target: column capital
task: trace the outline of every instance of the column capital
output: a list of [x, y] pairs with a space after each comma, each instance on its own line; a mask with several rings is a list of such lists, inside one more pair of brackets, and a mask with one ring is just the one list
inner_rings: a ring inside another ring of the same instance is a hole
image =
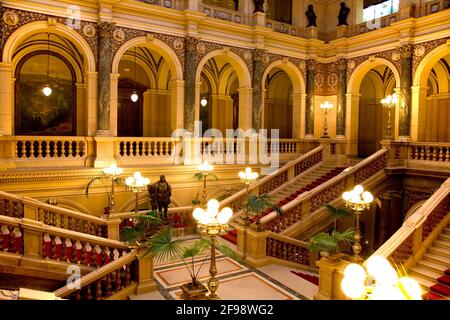
[[118, 80], [120, 77], [120, 73], [111, 73], [110, 76], [111, 80]]
[[244, 94], [246, 93], [251, 94], [253, 92], [253, 88], [238, 88], [238, 90], [236, 90], [240, 93], [238, 94], [242, 93]]

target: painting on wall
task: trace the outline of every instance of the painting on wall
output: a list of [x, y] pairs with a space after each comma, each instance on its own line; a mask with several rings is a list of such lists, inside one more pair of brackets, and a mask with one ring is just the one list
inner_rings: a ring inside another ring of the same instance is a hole
[[[75, 135], [74, 88], [73, 82], [70, 77], [50, 77], [49, 82], [47, 75], [43, 74], [29, 73], [24, 73], [30, 68], [22, 68], [16, 90], [16, 135], [39, 135], [43, 136], [50, 135]], [[53, 91], [49, 96], [44, 95], [43, 88], [47, 82]]]

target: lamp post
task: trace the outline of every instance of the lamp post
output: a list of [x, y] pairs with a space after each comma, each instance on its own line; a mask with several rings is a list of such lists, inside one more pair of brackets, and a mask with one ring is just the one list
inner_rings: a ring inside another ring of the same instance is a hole
[[324, 102], [326, 103], [320, 104], [320, 108], [325, 112], [324, 125], [324, 130], [323, 134], [321, 138], [329, 138], [327, 130], [328, 130], [327, 123], [327, 114], [329, 110], [333, 107], [333, 105], [327, 101]]
[[[420, 285], [413, 279], [405, 276], [399, 278], [396, 271], [390, 264], [387, 259], [381, 256], [371, 256], [365, 263], [367, 273], [363, 266], [354, 263], [347, 265], [344, 271], [344, 277], [341, 282], [341, 288], [344, 294], [351, 299], [369, 300], [422, 300], [422, 291]], [[366, 280], [370, 284], [366, 286]], [[369, 281], [373, 279], [376, 282]]]
[[115, 181], [116, 177], [123, 173], [123, 169], [118, 167], [114, 162], [110, 167], [106, 168], [103, 169], [104, 174], [105, 174], [111, 177], [111, 195], [109, 203], [109, 213], [111, 214], [115, 212], [115, 202], [114, 189]]
[[388, 140], [392, 139], [391, 128], [391, 109], [395, 108], [396, 105], [398, 100], [397, 95], [395, 92], [393, 95], [389, 95], [385, 98], [381, 100], [382, 105], [383, 103], [384, 108], [386, 108], [388, 113], [388, 117], [386, 135], [385, 139], [389, 139]]
[[219, 211], [219, 203], [215, 198], [208, 201], [206, 210], [202, 208], [196, 208], [193, 212], [194, 219], [198, 222], [197, 226], [200, 232], [205, 233], [211, 238], [211, 260], [209, 272], [211, 277], [208, 282], [208, 287], [210, 291], [209, 300], [217, 300], [219, 299], [215, 292], [217, 291], [219, 284], [219, 280], [215, 277], [217, 273], [215, 254], [215, 240], [217, 236], [226, 231], [228, 223], [233, 214], [232, 208], [226, 207]]
[[135, 193], [135, 214], [138, 214], [138, 198], [139, 192], [140, 192], [150, 183], [150, 179], [142, 177], [141, 173], [139, 172], [135, 172], [133, 176], [128, 177], [125, 182], [125, 183], [131, 191]]
[[[247, 167], [244, 171], [240, 171], [238, 174], [241, 181], [242, 182], [246, 185], [246, 200], [244, 201], [248, 201], [249, 192], [249, 188], [250, 184], [257, 180], [258, 176], [259, 176], [257, 172], [252, 172], [251, 168]], [[245, 206], [244, 211], [243, 223], [244, 227], [243, 240], [243, 256], [242, 258], [244, 262], [246, 258], [247, 243], [246, 241], [247, 239], [247, 228], [249, 224], [249, 220], [247, 208]]]
[[354, 237], [355, 241], [352, 247], [355, 261], [360, 261], [362, 260], [359, 254], [361, 253], [362, 248], [360, 242], [361, 239], [359, 223], [359, 219], [362, 212], [369, 209], [370, 205], [373, 201], [373, 195], [369, 192], [364, 190], [364, 188], [360, 185], [356, 185], [353, 190], [344, 192], [342, 195], [342, 197], [345, 202], [346, 207], [350, 208], [354, 213], [356, 218], [355, 225], [355, 235]]
[[214, 167], [208, 163], [209, 162], [205, 160], [202, 164], [197, 167], [198, 169], [202, 175], [203, 179], [203, 190], [201, 206], [202, 205], [204, 206], [206, 203], [206, 180], [207, 178], [211, 173], [214, 169]]

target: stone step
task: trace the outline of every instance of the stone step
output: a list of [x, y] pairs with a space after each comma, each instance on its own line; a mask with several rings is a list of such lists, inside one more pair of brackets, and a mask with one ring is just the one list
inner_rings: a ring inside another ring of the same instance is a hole
[[440, 240], [446, 241], [450, 243], [450, 234], [440, 234], [438, 238]]
[[418, 262], [417, 265], [418, 266], [424, 269], [427, 269], [434, 272], [443, 274], [444, 272], [447, 268], [447, 266], [429, 261], [426, 260], [422, 260]]
[[439, 264], [447, 267], [448, 269], [450, 266], [450, 259], [443, 256], [438, 255], [430, 253], [426, 253], [423, 257], [424, 260]]
[[418, 282], [424, 292], [423, 293], [430, 291], [431, 286], [432, 286], [437, 283], [426, 279], [418, 275], [412, 274], [407, 276], [410, 277]]
[[415, 266], [417, 267], [414, 267], [410, 268], [409, 272], [412, 274], [415, 274], [427, 280], [436, 282], [439, 277], [443, 275], [436, 272], [430, 271], [430, 270], [419, 267]]
[[442, 233], [445, 234], [449, 234], [450, 236], [450, 227], [446, 227], [448, 228], [444, 228]]
[[429, 247], [428, 252], [434, 254], [442, 256], [448, 258], [450, 258], [450, 250], [449, 250], [432, 245], [432, 246]]
[[441, 248], [448, 249], [450, 252], [450, 242], [445, 241], [441, 240], [437, 240], [433, 241], [433, 246], [436, 246]]

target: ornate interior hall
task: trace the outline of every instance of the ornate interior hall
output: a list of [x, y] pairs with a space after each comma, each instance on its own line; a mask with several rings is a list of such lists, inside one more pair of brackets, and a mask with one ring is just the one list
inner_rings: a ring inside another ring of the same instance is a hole
[[450, 300], [450, 0], [4, 0], [0, 0], [0, 300], [390, 300]]

